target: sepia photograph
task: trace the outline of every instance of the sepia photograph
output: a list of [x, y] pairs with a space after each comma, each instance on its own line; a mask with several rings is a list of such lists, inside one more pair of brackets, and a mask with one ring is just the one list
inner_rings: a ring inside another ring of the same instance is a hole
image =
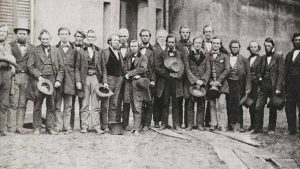
[[300, 169], [300, 0], [0, 0], [0, 169]]

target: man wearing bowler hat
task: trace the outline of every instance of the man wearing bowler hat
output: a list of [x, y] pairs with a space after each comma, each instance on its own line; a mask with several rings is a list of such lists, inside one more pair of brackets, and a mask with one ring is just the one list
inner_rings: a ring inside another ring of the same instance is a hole
[[134, 121], [133, 130], [136, 136], [137, 135], [138, 135], [142, 128], [141, 119], [142, 121], [142, 110], [143, 102], [149, 101], [151, 99], [150, 97], [150, 93], [149, 86], [143, 87], [140, 86], [144, 85], [148, 85], [146, 84], [141, 84], [139, 83], [144, 83], [149, 82], [148, 86], [150, 83], [150, 81], [146, 76], [148, 62], [148, 58], [146, 55], [142, 55], [138, 49], [138, 43], [136, 40], [132, 40], [130, 43], [131, 54], [128, 57], [124, 67], [125, 71], [125, 84], [124, 103], [130, 103], [133, 111]]
[[11, 66], [13, 63], [16, 67], [16, 61], [14, 57], [11, 53], [10, 45], [6, 42], [7, 37], [8, 33], [8, 28], [5, 24], [0, 24], [0, 136], [4, 136], [13, 135], [12, 133], [5, 131], [8, 109], [9, 109], [9, 95], [12, 94], [11, 91], [12, 87], [13, 89], [12, 82], [12, 76], [14, 72], [15, 68]]
[[189, 88], [193, 86], [197, 86], [199, 89], [202, 87], [206, 86], [210, 77], [211, 70], [210, 69], [210, 64], [208, 60], [208, 58], [203, 52], [201, 48], [202, 42], [202, 40], [200, 36], [198, 36], [193, 39], [193, 43], [191, 52], [189, 54], [185, 59], [187, 59], [185, 67], [186, 69], [186, 75], [187, 79], [186, 79], [184, 87], [188, 94], [188, 99], [186, 99], [187, 103], [188, 121], [188, 126], [186, 129], [187, 131], [192, 130], [194, 123], [194, 109], [195, 103], [197, 103], [196, 124], [199, 130], [203, 131], [203, 127], [205, 108], [205, 101], [204, 96], [200, 97], [196, 97], [191, 94], [189, 90]]
[[12, 55], [15, 57], [17, 65], [15, 72], [15, 76], [13, 77], [14, 83], [14, 94], [10, 95], [10, 110], [7, 116], [7, 128], [9, 132], [15, 132], [20, 134], [24, 134], [23, 125], [26, 111], [27, 99], [26, 95], [29, 81], [28, 82], [28, 78], [29, 72], [27, 68], [27, 64], [28, 58], [34, 47], [28, 40], [30, 32], [30, 30], [28, 26], [29, 24], [28, 20], [23, 19], [19, 19], [16, 27], [14, 30], [16, 40], [10, 43]]
[[[268, 98], [271, 100], [276, 96], [283, 97], [283, 89], [285, 69], [284, 59], [283, 56], [275, 51], [275, 44], [273, 38], [265, 38], [264, 45], [266, 54], [262, 58], [262, 65], [259, 90], [256, 106], [256, 112], [255, 119], [256, 117], [255, 123], [256, 121], [255, 128], [253, 133], [257, 133], [262, 132], [263, 126], [264, 108]], [[277, 108], [270, 105], [269, 110], [269, 119], [268, 134], [274, 134], [276, 125], [277, 113]]]
[[33, 118], [33, 134], [38, 135], [40, 134], [41, 127], [42, 121], [41, 114], [42, 105], [45, 98], [46, 100], [46, 132], [51, 135], [57, 135], [57, 132], [55, 130], [55, 105], [54, 100], [56, 93], [55, 92], [51, 95], [47, 95], [36, 89], [37, 81], [44, 81], [45, 78], [51, 81], [53, 86], [57, 88], [61, 87], [64, 75], [64, 69], [63, 62], [61, 54], [57, 48], [50, 45], [51, 35], [47, 30], [43, 29], [40, 33], [38, 38], [42, 43], [34, 49], [30, 55], [28, 61], [27, 65], [31, 76], [30, 79], [30, 95], [34, 99]]
[[[166, 39], [167, 43], [167, 48], [159, 56], [155, 58], [155, 70], [157, 74], [156, 89], [156, 93], [157, 97], [161, 98], [162, 102], [162, 124], [160, 128], [163, 129], [167, 128], [168, 124], [169, 111], [170, 101], [170, 97], [172, 97], [172, 116], [173, 126], [175, 130], [182, 130], [179, 125], [179, 118], [178, 120], [179, 112], [179, 102], [181, 98], [182, 100], [183, 94], [183, 89], [182, 78], [184, 67], [183, 62], [185, 61], [184, 56], [180, 51], [175, 48], [176, 43], [176, 39], [174, 35], [168, 35]], [[175, 71], [175, 69], [171, 67], [167, 67], [165, 63], [166, 60], [172, 61], [176, 61], [176, 65], [179, 66], [179, 69]]]
[[298, 109], [298, 122], [299, 120], [298, 126], [300, 130], [300, 112], [299, 114], [300, 106], [300, 87], [299, 89], [300, 83], [300, 33], [295, 33], [292, 38], [292, 41], [294, 49], [286, 55], [286, 60], [285, 64], [286, 68], [286, 90], [287, 94], [286, 101], [286, 107], [285, 109], [287, 118], [289, 134], [293, 135], [297, 133], [297, 127], [296, 129], [297, 124], [296, 107], [297, 105]]
[[[220, 93], [219, 97], [215, 98], [208, 98], [209, 104], [210, 104], [211, 124], [210, 130], [214, 130], [218, 127], [220, 129], [224, 131], [226, 130], [227, 122], [227, 118], [226, 99], [226, 94], [228, 94], [229, 90], [227, 79], [229, 72], [230, 67], [229, 63], [229, 59], [228, 55], [225, 54], [220, 51], [221, 44], [221, 40], [219, 37], [216, 37], [212, 38], [212, 48], [211, 52], [208, 53], [210, 65], [211, 67], [211, 74], [209, 82], [209, 89], [214, 88], [220, 92]], [[209, 90], [207, 93], [208, 94]]]
[[241, 46], [239, 41], [237, 40], [232, 40], [229, 45], [229, 46], [231, 53], [229, 54], [230, 72], [229, 70], [228, 80], [227, 78], [229, 88], [229, 92], [226, 96], [227, 111], [228, 119], [228, 127], [231, 131], [232, 128], [235, 132], [236, 131], [244, 132], [243, 125], [243, 112], [242, 105], [238, 105], [243, 96], [248, 95], [250, 95], [249, 94], [251, 90], [251, 83], [250, 66], [248, 60], [240, 54], [240, 48]]

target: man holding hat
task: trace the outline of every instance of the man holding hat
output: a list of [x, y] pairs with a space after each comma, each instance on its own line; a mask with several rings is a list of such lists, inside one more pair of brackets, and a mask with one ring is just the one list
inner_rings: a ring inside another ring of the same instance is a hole
[[188, 131], [192, 130], [192, 129], [194, 125], [194, 109], [195, 103], [197, 103], [196, 124], [199, 130], [203, 131], [203, 127], [205, 108], [205, 101], [204, 97], [205, 93], [203, 93], [203, 96], [199, 97], [193, 96], [193, 95], [189, 90], [190, 87], [195, 86], [200, 90], [200, 88], [202, 88], [207, 85], [208, 81], [210, 77], [211, 70], [210, 69], [210, 64], [208, 58], [202, 51], [201, 44], [202, 46], [202, 40], [200, 36], [198, 36], [193, 39], [193, 44], [191, 48], [191, 51], [186, 59], [187, 59], [185, 67], [186, 69], [186, 73], [187, 79], [184, 86], [188, 94], [188, 99], [186, 99], [187, 103], [188, 123], [188, 127], [185, 129]]
[[28, 58], [34, 47], [28, 40], [30, 32], [30, 30], [28, 27], [28, 20], [18, 19], [17, 26], [14, 30], [15, 36], [16, 36], [16, 40], [10, 43], [12, 55], [15, 57], [17, 65], [15, 72], [15, 76], [13, 77], [14, 83], [14, 94], [10, 95], [10, 110], [7, 116], [7, 128], [9, 132], [16, 132], [20, 134], [24, 134], [23, 125], [26, 111], [27, 99], [26, 95], [29, 81], [28, 82], [28, 78], [29, 72], [27, 68], [27, 64]]
[[50, 85], [54, 86], [56, 89], [60, 87], [63, 81], [64, 73], [64, 68], [62, 59], [61, 54], [57, 48], [50, 45], [51, 35], [47, 30], [43, 29], [40, 33], [38, 38], [42, 43], [34, 49], [30, 55], [27, 64], [29, 71], [31, 75], [30, 83], [30, 94], [34, 100], [33, 117], [33, 134], [38, 135], [40, 134], [41, 126], [42, 122], [41, 113], [42, 105], [45, 98], [46, 100], [46, 132], [51, 135], [57, 135], [57, 132], [55, 130], [55, 104], [54, 99], [57, 92], [49, 93], [42, 93], [44, 91], [36, 90], [37, 80], [42, 83], [46, 79], [50, 81]]
[[298, 126], [300, 130], [300, 112], [299, 114], [300, 106], [300, 87], [299, 89], [300, 83], [300, 33], [295, 33], [293, 36], [292, 41], [294, 48], [292, 51], [287, 54], [286, 59], [285, 65], [286, 69], [286, 90], [287, 94], [286, 101], [286, 105], [285, 109], [287, 118], [289, 134], [293, 135], [297, 133], [297, 127], [296, 129], [297, 124], [296, 107], [297, 105], [298, 109], [298, 122], [299, 120]]
[[9, 109], [9, 97], [12, 87], [13, 89], [12, 82], [12, 76], [14, 72], [14, 67], [12, 67], [12, 65], [16, 66], [16, 61], [14, 57], [11, 53], [11, 49], [9, 44], [6, 43], [6, 39], [8, 35], [8, 28], [5, 24], [0, 24], [0, 136], [4, 136], [11, 135], [13, 134], [5, 131], [8, 109]]
[[[143, 55], [139, 52], [138, 47], [138, 43], [135, 39], [130, 42], [131, 55], [128, 55], [127, 61], [125, 64], [125, 84], [124, 103], [130, 103], [133, 111], [134, 121], [133, 130], [135, 133], [135, 135], [138, 135], [142, 128], [141, 119], [142, 121], [142, 113], [143, 102], [151, 100], [150, 99], [150, 93], [149, 86], [150, 82], [148, 78], [146, 76], [148, 61], [148, 57], [145, 55]], [[145, 87], [140, 87], [143, 86], [146, 85]], [[147, 83], [148, 80], [148, 85]]]
[[180, 51], [175, 49], [176, 41], [176, 37], [173, 35], [168, 35], [166, 39], [167, 43], [167, 48], [159, 56], [155, 58], [155, 70], [157, 74], [156, 88], [156, 92], [157, 97], [161, 98], [162, 102], [162, 122], [161, 129], [167, 128], [168, 124], [169, 111], [170, 101], [170, 97], [172, 97], [172, 114], [173, 126], [175, 130], [182, 130], [179, 125], [179, 103], [183, 96], [183, 88], [182, 79], [184, 68], [184, 55]]

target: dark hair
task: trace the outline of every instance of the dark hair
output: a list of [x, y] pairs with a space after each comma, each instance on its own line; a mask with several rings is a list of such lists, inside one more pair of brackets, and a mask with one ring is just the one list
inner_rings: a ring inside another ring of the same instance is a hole
[[269, 37], [265, 39], [265, 42], [271, 43], [274, 48], [275, 45], [274, 40], [271, 38]]
[[48, 34], [51, 38], [51, 35], [49, 31], [45, 29], [42, 29], [40, 33], [39, 34], [38, 39], [41, 40], [41, 36], [44, 34]]
[[229, 44], [229, 47], [230, 49], [233, 43], [238, 43], [240, 48], [241, 46], [241, 45], [239, 41], [237, 40], [231, 40]]
[[71, 32], [70, 31], [67, 27], [60, 27], [58, 30], [58, 36], [60, 33], [60, 31], [65, 30], [67, 30], [70, 36]]
[[117, 34], [111, 34], [107, 40], [107, 43], [110, 44], [112, 40], [113, 35], [114, 36], [119, 37], [119, 35]]
[[222, 44], [222, 39], [217, 36], [215, 36], [211, 39], [213, 40], [214, 39], [219, 39], [221, 42]]
[[132, 43], [137, 43], [139, 42], [135, 39], [134, 39], [130, 41], [129, 45]]
[[203, 33], [204, 35], [205, 28], [210, 27], [212, 28], [212, 33], [214, 33], [214, 31], [211, 25], [205, 25], [203, 28]]
[[142, 32], [149, 32], [149, 36], [151, 37], [151, 33], [149, 29], [141, 29], [140, 33], [139, 34], [140, 38], [142, 34]]
[[300, 33], [294, 33], [292, 39], [290, 40], [294, 43], [295, 38], [300, 36]]
[[176, 36], [172, 34], [170, 34], [166, 37], [166, 41], [167, 43], [169, 38], [174, 38], [175, 40], [175, 44], [177, 41]]
[[75, 38], [77, 34], [81, 34], [84, 39], [86, 36], [84, 32], [81, 30], [79, 29], [78, 28], [74, 34], [74, 36]]
[[202, 37], [201, 36], [197, 36], [193, 38], [193, 44], [196, 39], [201, 39], [202, 41]]
[[250, 51], [250, 44], [254, 42], [258, 44], [258, 48], [260, 52], [261, 48], [261, 47], [257, 41], [250, 41], [249, 46], [247, 48], [248, 51]]
[[184, 25], [180, 27], [179, 32], [180, 34], [183, 28], [188, 28], [189, 29], [189, 33], [191, 33], [189, 26], [185, 25]]

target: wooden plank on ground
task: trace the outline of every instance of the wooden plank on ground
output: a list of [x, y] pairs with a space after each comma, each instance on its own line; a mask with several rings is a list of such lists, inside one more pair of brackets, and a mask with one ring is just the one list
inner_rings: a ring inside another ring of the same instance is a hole
[[181, 139], [190, 140], [192, 139], [181, 134], [179, 134], [169, 129], [162, 129], [164, 130], [153, 128], [149, 128], [152, 130], [160, 134], [167, 136]]
[[272, 158], [268, 160], [273, 163], [281, 169], [299, 169], [299, 168], [296, 163], [293, 159], [284, 159], [276, 158]]
[[274, 169], [272, 165], [268, 164], [264, 159], [258, 158], [249, 153], [242, 151], [238, 149], [233, 149], [233, 151], [246, 166], [250, 169]]
[[219, 146], [213, 146], [214, 150], [216, 153], [221, 162], [224, 162], [229, 169], [248, 169], [247, 167], [238, 157], [232, 150], [228, 148], [224, 148]]
[[255, 141], [251, 139], [250, 135], [237, 133], [225, 132], [217, 131], [213, 131], [214, 133], [222, 135], [227, 137], [241, 142], [252, 146], [257, 147], [261, 146], [261, 144], [260, 143]]

